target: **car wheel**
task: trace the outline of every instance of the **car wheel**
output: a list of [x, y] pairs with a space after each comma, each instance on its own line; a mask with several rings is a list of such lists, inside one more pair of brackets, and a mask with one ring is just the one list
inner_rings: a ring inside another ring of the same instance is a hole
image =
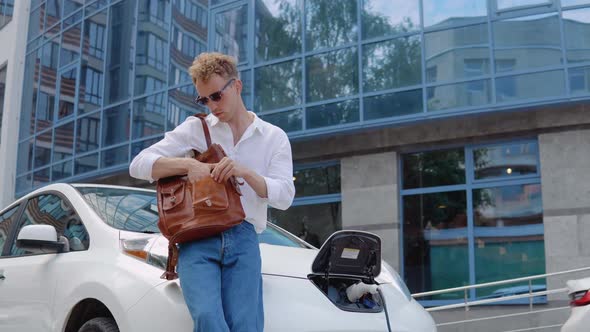
[[118, 328], [114, 319], [105, 317], [97, 317], [99, 318], [94, 318], [88, 321], [80, 328], [78, 332], [119, 332], [119, 328]]

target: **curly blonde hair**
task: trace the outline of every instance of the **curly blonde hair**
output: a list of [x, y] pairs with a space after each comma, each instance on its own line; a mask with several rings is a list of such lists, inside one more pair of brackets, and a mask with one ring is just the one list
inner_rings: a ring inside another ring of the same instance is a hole
[[194, 85], [198, 81], [206, 83], [212, 76], [216, 74], [226, 79], [233, 78], [239, 78], [238, 76], [237, 63], [235, 58], [227, 55], [215, 52], [209, 53], [202, 53], [195, 58], [188, 70]]

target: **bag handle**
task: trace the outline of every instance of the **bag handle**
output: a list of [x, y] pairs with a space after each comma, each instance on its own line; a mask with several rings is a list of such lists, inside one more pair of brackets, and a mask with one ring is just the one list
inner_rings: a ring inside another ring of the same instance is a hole
[[201, 120], [205, 136], [207, 147], [208, 148], [210, 147], [211, 143], [211, 139], [208, 127], [205, 119], [207, 116], [207, 114], [203, 113], [196, 113], [198, 114], [193, 115]]

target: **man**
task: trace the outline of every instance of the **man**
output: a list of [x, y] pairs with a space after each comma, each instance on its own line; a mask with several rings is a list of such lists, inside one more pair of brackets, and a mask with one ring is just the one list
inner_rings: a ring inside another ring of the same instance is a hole
[[177, 270], [186, 303], [194, 321], [194, 331], [205, 332], [230, 331], [262, 331], [264, 323], [262, 293], [261, 262], [257, 234], [266, 228], [267, 205], [284, 210], [291, 205], [295, 191], [293, 181], [291, 148], [287, 135], [281, 129], [262, 120], [253, 113], [246, 110], [240, 94], [243, 86], [239, 78], [235, 59], [219, 53], [203, 53], [195, 59], [189, 71], [199, 96], [196, 101], [208, 107], [211, 112], [206, 119], [210, 132], [212, 142], [220, 144], [228, 156], [215, 165], [204, 164], [190, 158], [183, 158], [193, 149], [203, 152], [207, 148], [201, 120], [195, 117], [189, 117], [172, 131], [166, 133], [164, 139], [147, 148], [134, 158], [130, 166], [130, 176], [151, 181], [174, 175], [186, 174], [192, 182], [208, 176], [221, 183], [233, 175], [243, 180], [241, 201], [246, 215], [245, 222], [226, 231], [219, 235], [181, 245]]

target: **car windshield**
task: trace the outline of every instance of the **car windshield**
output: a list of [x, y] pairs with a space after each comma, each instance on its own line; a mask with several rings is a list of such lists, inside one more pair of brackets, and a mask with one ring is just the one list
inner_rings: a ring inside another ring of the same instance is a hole
[[[158, 233], [160, 232], [157, 226], [158, 220], [158, 214], [156, 192], [152, 191], [139, 190], [120, 188], [80, 186], [76, 188], [81, 194], [90, 207], [98, 214], [105, 223], [114, 228], [126, 231], [145, 233]], [[267, 229], [259, 235], [259, 242], [268, 244], [292, 247], [309, 248], [304, 243], [294, 236], [272, 224], [269, 223]]]

